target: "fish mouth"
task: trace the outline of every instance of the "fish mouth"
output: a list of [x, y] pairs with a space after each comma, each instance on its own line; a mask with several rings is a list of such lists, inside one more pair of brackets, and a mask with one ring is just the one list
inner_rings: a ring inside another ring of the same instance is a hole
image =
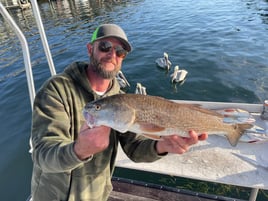
[[84, 111], [82, 112], [87, 124], [90, 128], [94, 127], [95, 123], [95, 117], [94, 119], [93, 115], [89, 114], [86, 110], [82, 110]]

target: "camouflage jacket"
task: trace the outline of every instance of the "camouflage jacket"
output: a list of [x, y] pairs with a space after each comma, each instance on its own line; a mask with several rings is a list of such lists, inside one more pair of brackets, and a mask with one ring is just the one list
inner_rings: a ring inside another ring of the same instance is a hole
[[[94, 155], [92, 159], [84, 161], [79, 160], [74, 151], [73, 145], [76, 138], [84, 121], [82, 114], [82, 109], [87, 102], [100, 98], [97, 94], [93, 92], [88, 81], [86, 74], [87, 63], [80, 62], [76, 62], [67, 67], [62, 73], [52, 77], [47, 81], [44, 84], [38, 92], [35, 98], [33, 110], [31, 139], [33, 148], [32, 158], [33, 160], [33, 169], [31, 187], [31, 192], [33, 201], [74, 201], [107, 200], [108, 196], [112, 189], [111, 178], [114, 168], [118, 145], [120, 143], [124, 151], [131, 160], [138, 162], [149, 162], [154, 161], [160, 158], [157, 154], [154, 147], [155, 142], [151, 140], [142, 138], [132, 133], [121, 134], [113, 130], [111, 131], [109, 147], [102, 152]], [[109, 89], [104, 96], [112, 95], [117, 93], [121, 93], [119, 85], [114, 78]]]

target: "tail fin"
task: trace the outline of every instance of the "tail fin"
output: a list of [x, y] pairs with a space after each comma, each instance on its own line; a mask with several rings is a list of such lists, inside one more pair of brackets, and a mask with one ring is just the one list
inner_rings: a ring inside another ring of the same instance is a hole
[[245, 130], [248, 129], [252, 128], [254, 126], [251, 124], [246, 123], [242, 124], [236, 124], [232, 125], [234, 130], [233, 131], [233, 132], [228, 133], [227, 137], [229, 141], [232, 146], [236, 146], [240, 138], [244, 133]]

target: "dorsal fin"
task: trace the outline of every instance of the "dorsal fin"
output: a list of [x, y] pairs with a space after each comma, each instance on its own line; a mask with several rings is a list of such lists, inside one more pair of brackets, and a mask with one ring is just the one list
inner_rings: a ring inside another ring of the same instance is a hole
[[178, 103], [182, 106], [187, 107], [193, 110], [198, 111], [202, 113], [210, 115], [217, 116], [221, 118], [225, 117], [221, 114], [213, 110], [206, 109], [201, 107], [201, 105], [197, 104], [187, 104], [181, 103], [183, 104]]

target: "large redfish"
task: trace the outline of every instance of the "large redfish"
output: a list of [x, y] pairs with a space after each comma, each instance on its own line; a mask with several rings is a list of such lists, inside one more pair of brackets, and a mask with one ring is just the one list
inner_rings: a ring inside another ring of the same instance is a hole
[[253, 125], [248, 123], [236, 124], [223, 123], [224, 116], [214, 111], [202, 108], [197, 105], [181, 103], [177, 103], [160, 97], [135, 94], [118, 94], [87, 103], [83, 110], [83, 114], [89, 127], [93, 127], [102, 125], [110, 127], [122, 133], [129, 131], [158, 139], [164, 136], [176, 134], [184, 137], [188, 137], [188, 131], [193, 130], [200, 134], [205, 132], [209, 134], [222, 134], [226, 136], [232, 146], [236, 146], [239, 139], [246, 129], [250, 129]]

